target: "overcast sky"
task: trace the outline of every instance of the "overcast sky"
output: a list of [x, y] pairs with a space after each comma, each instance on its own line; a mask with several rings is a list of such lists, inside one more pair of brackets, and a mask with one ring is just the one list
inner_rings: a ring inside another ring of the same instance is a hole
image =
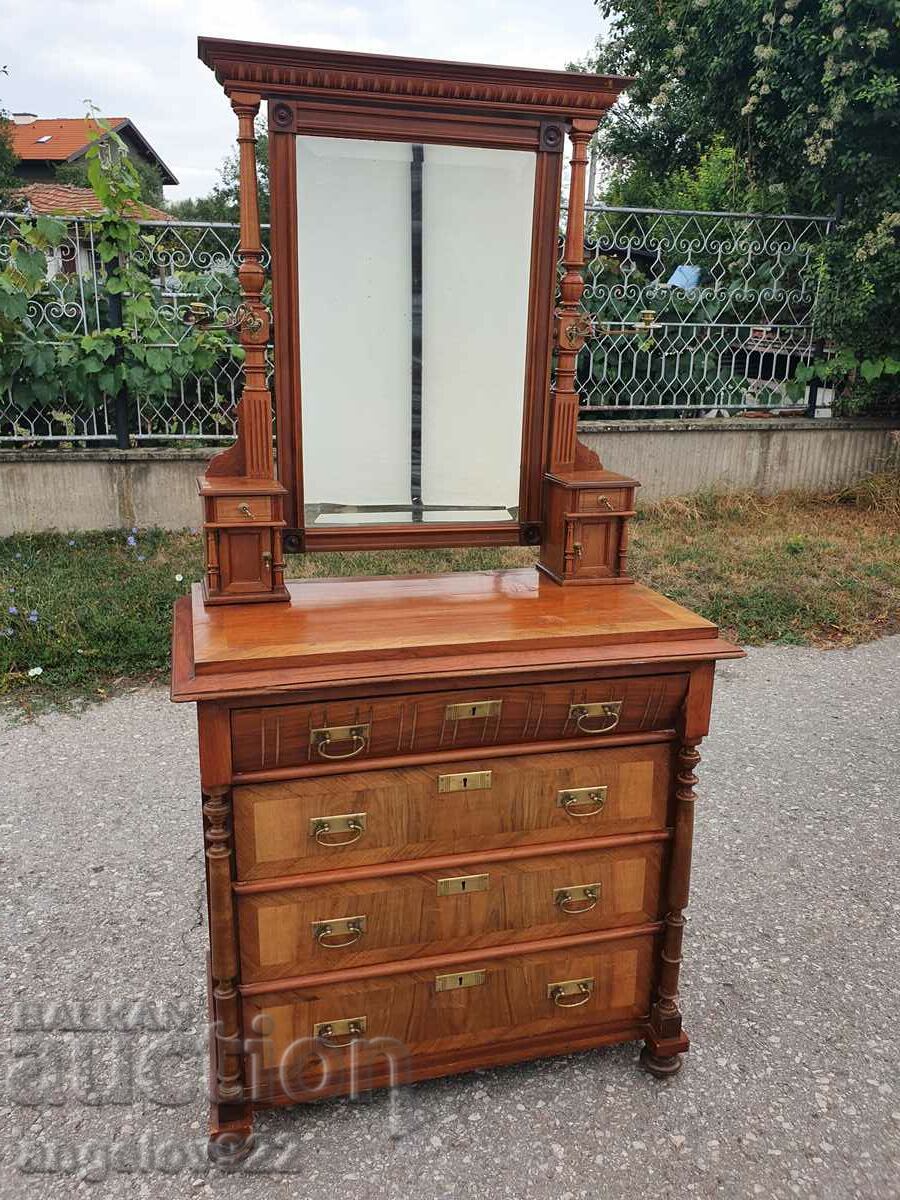
[[557, 69], [588, 51], [601, 23], [592, 0], [358, 0], [352, 4], [334, 0], [0, 0], [0, 65], [8, 66], [9, 76], [0, 76], [0, 108], [52, 117], [83, 116], [85, 100], [91, 100], [105, 115], [130, 117], [178, 178], [180, 186], [165, 189], [170, 200], [207, 193], [216, 180], [218, 167], [234, 140], [235, 119], [213, 75], [196, 57], [197, 35]]

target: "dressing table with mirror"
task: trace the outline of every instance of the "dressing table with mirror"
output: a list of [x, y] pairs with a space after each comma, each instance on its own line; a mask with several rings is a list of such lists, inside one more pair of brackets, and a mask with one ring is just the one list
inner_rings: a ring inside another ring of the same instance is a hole
[[[627, 79], [200, 39], [200, 57], [215, 73], [237, 116], [240, 153], [240, 333], [246, 369], [235, 443], [212, 459], [199, 488], [205, 516], [206, 576], [175, 608], [172, 699], [197, 703], [210, 943], [211, 1157], [232, 1163], [250, 1150], [255, 1110], [625, 1041], [643, 1041], [642, 1064], [659, 1076], [675, 1072], [688, 1045], [677, 996], [690, 867], [697, 746], [708, 730], [715, 660], [740, 656], [713, 625], [629, 578], [625, 556], [637, 482], [608, 470], [577, 440], [577, 359], [590, 325], [581, 307], [587, 144]], [[424, 576], [285, 580], [284, 552], [532, 546], [533, 567]], [[273, 328], [266, 308], [253, 123], [265, 104], [269, 131]], [[266, 355], [274, 339], [274, 413]], [[562, 182], [569, 198], [560, 235]]]

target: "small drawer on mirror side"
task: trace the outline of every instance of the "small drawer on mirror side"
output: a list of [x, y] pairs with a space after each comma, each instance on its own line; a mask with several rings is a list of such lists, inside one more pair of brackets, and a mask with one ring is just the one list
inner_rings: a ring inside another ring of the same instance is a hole
[[633, 490], [625, 488], [616, 489], [596, 490], [583, 488], [576, 491], [576, 507], [578, 512], [603, 514], [604, 513], [618, 513], [631, 510], [633, 502]]
[[215, 499], [214, 504], [214, 520], [218, 523], [269, 521], [273, 519], [273, 503], [270, 497], [251, 496], [245, 499], [238, 496], [230, 496]]

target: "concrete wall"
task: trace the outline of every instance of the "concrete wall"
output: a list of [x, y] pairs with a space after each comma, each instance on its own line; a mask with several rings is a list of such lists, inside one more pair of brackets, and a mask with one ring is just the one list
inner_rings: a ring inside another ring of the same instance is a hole
[[172, 529], [198, 526], [202, 520], [196, 480], [204, 471], [206, 459], [215, 451], [151, 450], [90, 450], [0, 451], [0, 536], [21, 532], [35, 532], [52, 529], [77, 530], [159, 526]]
[[900, 444], [900, 422], [871, 420], [711, 418], [701, 420], [584, 422], [579, 425], [580, 439], [599, 454], [606, 468], [634, 477], [642, 483], [638, 499], [643, 502], [704, 490], [753, 490], [765, 495], [785, 490], [826, 490], [840, 487], [895, 462]]
[[[599, 453], [606, 467], [637, 478], [643, 484], [639, 496], [643, 502], [704, 489], [745, 489], [767, 494], [786, 489], [815, 490], [841, 487], [895, 460], [900, 448], [900, 422], [731, 418], [688, 421], [631, 421], [581, 424], [581, 440]], [[0, 451], [0, 536], [23, 532], [159, 526], [172, 529], [198, 526], [202, 516], [195, 483], [213, 450], [108, 450]]]

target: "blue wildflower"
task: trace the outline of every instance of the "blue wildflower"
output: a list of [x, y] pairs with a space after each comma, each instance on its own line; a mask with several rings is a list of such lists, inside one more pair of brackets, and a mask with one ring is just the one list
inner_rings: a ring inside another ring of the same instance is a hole
[[28, 621], [32, 623], [38, 623], [39, 617], [37, 610], [31, 610], [28, 615]]
[[18, 608], [14, 605], [10, 605], [8, 609], [9, 614], [14, 616], [18, 614]]
[[126, 540], [126, 545], [130, 547], [134, 547], [138, 544], [135, 537], [133, 534], [129, 534]]
[[140, 554], [136, 555], [137, 561], [141, 562], [145, 561], [145, 555]]

